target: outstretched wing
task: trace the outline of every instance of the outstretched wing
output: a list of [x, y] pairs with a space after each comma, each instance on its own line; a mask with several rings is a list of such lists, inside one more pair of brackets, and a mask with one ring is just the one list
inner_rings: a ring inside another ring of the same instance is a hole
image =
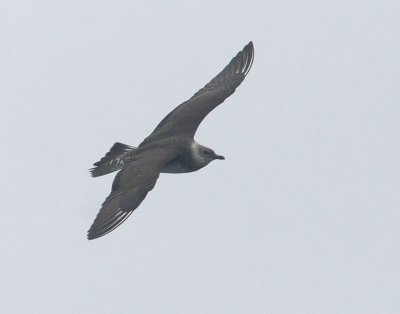
[[135, 209], [139, 206], [146, 196], [148, 192], [152, 190], [159, 176], [161, 168], [169, 161], [173, 158], [173, 154], [163, 151], [153, 151], [151, 156], [147, 155], [130, 163], [124, 168], [118, 172], [113, 182], [111, 193], [104, 202], [98, 214], [88, 232], [87, 236], [89, 240], [95, 239], [105, 235], [115, 229], [127, 219]]
[[182, 135], [184, 136], [193, 137], [199, 125], [206, 115], [220, 104], [235, 91], [244, 79], [249, 71], [252, 65], [254, 57], [254, 52], [253, 43], [249, 42], [230, 62], [221, 72], [206, 85], [196, 93], [188, 100], [177, 107], [171, 112], [161, 121], [153, 132], [145, 141], [149, 141], [155, 137], [162, 136]]

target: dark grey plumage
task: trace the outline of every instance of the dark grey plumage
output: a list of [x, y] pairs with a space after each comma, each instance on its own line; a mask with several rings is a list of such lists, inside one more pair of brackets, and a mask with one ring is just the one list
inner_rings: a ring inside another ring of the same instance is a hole
[[214, 159], [225, 159], [212, 150], [196, 143], [193, 138], [199, 125], [206, 116], [210, 112], [232, 94], [245, 78], [252, 65], [254, 57], [254, 49], [251, 41], [230, 62], [218, 75], [189, 99], [177, 107], [164, 118], [150, 135], [137, 148], [117, 142], [102, 159], [94, 164], [94, 168], [90, 169], [92, 176], [96, 177], [119, 170], [114, 180], [111, 193], [104, 202], [88, 233], [88, 240], [100, 237], [112, 231], [125, 221], [144, 199], [149, 191], [153, 189], [160, 173], [182, 173], [195, 171], [202, 168]]
[[123, 168], [126, 160], [129, 160], [136, 149], [136, 147], [131, 146], [117, 142], [111, 147], [109, 152], [99, 161], [93, 164], [95, 167], [90, 170], [92, 177], [96, 177], [100, 176], [119, 170]]

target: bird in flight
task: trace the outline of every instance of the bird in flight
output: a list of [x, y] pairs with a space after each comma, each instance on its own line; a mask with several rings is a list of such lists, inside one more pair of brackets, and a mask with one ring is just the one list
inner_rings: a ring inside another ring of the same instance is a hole
[[112, 231], [124, 222], [141, 203], [149, 192], [153, 189], [160, 173], [186, 173], [196, 171], [204, 167], [216, 159], [224, 160], [223, 156], [217, 154], [211, 149], [197, 143], [194, 138], [197, 129], [204, 118], [215, 108], [231, 95], [242, 82], [248, 73], [252, 65], [254, 57], [254, 50], [253, 43], [249, 42], [229, 63], [219, 74], [190, 98], [171, 111], [157, 126], [151, 134], [137, 147], [131, 146], [117, 142], [113, 145], [108, 153], [99, 161], [95, 163], [90, 171], [92, 176], [96, 177], [118, 171], [113, 182], [110, 194], [104, 201], [100, 210], [87, 234], [89, 240], [101, 237]]

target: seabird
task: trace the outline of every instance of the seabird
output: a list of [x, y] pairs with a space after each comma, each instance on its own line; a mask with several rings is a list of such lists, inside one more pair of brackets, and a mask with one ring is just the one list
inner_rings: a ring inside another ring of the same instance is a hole
[[87, 234], [89, 240], [101, 237], [112, 231], [124, 222], [141, 203], [149, 192], [153, 189], [160, 173], [186, 173], [196, 171], [204, 167], [216, 159], [224, 160], [223, 156], [217, 154], [211, 149], [197, 143], [194, 138], [197, 129], [204, 118], [215, 108], [231, 95], [242, 82], [248, 73], [252, 65], [254, 57], [253, 43], [249, 42], [230, 62], [219, 74], [190, 98], [174, 109], [161, 121], [150, 135], [137, 147], [131, 146], [117, 142], [113, 145], [108, 153], [99, 161], [93, 164], [94, 168], [90, 169], [91, 175], [97, 177], [119, 170], [114, 179], [110, 195], [106, 199]]

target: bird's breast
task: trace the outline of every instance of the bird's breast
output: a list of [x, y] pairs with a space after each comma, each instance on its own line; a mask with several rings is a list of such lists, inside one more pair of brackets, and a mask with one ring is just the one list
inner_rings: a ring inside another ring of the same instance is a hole
[[186, 173], [195, 171], [201, 168], [199, 167], [198, 167], [191, 162], [182, 158], [179, 157], [174, 159], [169, 162], [161, 169], [161, 173], [176, 173], [174, 174], [181, 173]]

